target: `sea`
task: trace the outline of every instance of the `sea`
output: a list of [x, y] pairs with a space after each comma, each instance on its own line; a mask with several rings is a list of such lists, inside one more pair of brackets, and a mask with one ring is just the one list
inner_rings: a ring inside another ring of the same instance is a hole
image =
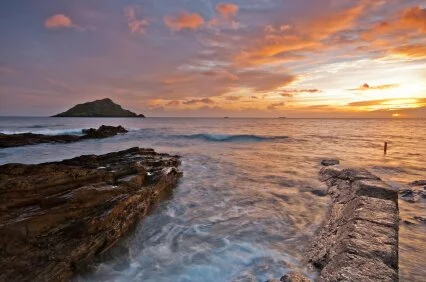
[[[426, 119], [288, 119], [186, 118], [77, 118], [1, 117], [0, 132], [9, 134], [27, 132], [47, 134], [81, 134], [81, 129], [106, 125], [122, 125], [130, 131], [126, 134], [99, 140], [88, 140], [67, 144], [41, 144], [14, 148], [0, 149], [0, 164], [13, 163], [40, 163], [65, 159], [85, 154], [102, 154], [136, 146], [154, 149], [158, 152], [181, 155], [184, 174], [171, 196], [163, 201], [128, 234], [117, 243], [106, 256], [89, 266], [89, 270], [74, 276], [73, 281], [264, 281], [278, 277], [290, 271], [300, 271], [314, 279], [318, 273], [303, 266], [303, 253], [315, 231], [324, 219], [331, 200], [323, 194], [325, 185], [318, 180], [321, 159], [338, 158], [343, 166], [366, 168], [392, 186], [404, 189], [409, 182], [426, 178]], [[426, 281], [426, 224], [415, 220], [414, 216], [426, 218], [426, 201], [410, 203], [400, 199], [399, 262], [401, 281]], [[383, 151], [384, 142], [388, 142], [387, 155]]]

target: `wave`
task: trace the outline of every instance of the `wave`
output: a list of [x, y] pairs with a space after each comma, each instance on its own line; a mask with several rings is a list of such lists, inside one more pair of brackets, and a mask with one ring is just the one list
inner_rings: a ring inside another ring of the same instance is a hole
[[26, 127], [29, 128], [35, 129], [40, 128], [47, 128], [52, 127], [65, 126], [62, 124], [42, 124], [38, 125], [33, 125]]
[[5, 134], [14, 134], [31, 133], [35, 134], [54, 135], [83, 135], [82, 131], [83, 129], [84, 128], [80, 128], [76, 129], [63, 129], [53, 130], [49, 129], [39, 130], [0, 130], [0, 133]]
[[253, 142], [270, 141], [275, 140], [286, 139], [289, 137], [285, 136], [267, 136], [255, 135], [243, 134], [239, 135], [223, 134], [195, 134], [191, 135], [179, 135], [175, 137], [179, 137], [189, 139], [194, 139], [207, 141], [214, 142]]

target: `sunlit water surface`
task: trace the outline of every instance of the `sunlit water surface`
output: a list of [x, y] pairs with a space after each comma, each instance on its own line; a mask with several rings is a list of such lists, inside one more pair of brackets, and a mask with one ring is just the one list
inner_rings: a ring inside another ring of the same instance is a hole
[[[130, 130], [129, 134], [101, 140], [91, 140], [70, 144], [45, 144], [0, 150], [0, 163], [18, 162], [23, 163], [36, 163], [59, 160], [85, 154], [100, 154], [136, 146], [153, 148], [157, 151], [181, 155], [184, 175], [171, 197], [164, 201], [127, 236], [120, 241], [102, 261], [93, 265], [91, 271], [75, 276], [75, 281], [262, 281], [278, 277], [291, 270], [300, 270], [314, 278], [316, 273], [304, 268], [302, 263], [303, 251], [313, 233], [323, 219], [328, 205], [328, 197], [319, 197], [311, 191], [325, 188], [317, 179], [321, 158], [339, 158], [343, 165], [366, 167], [393, 186], [402, 187], [410, 181], [426, 178], [426, 120], [353, 120], [287, 119], [197, 119], [167, 118], [128, 119], [40, 118], [0, 118], [0, 131], [4, 133], [31, 132], [50, 134], [68, 133], [75, 134], [82, 128], [97, 127], [103, 124], [122, 125]], [[407, 225], [400, 222], [400, 275], [402, 281], [426, 281], [426, 224]], [[401, 218], [410, 220], [415, 216], [426, 216], [425, 203], [407, 203], [400, 200]], [[389, 141], [388, 156], [383, 155], [383, 141]]]

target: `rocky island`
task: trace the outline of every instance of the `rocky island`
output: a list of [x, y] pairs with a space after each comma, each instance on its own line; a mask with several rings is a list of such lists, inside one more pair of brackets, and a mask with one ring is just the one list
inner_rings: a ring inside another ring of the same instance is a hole
[[146, 117], [142, 114], [137, 114], [128, 110], [124, 109], [119, 105], [115, 103], [109, 98], [104, 98], [106, 99], [97, 100], [90, 102], [79, 104], [64, 112], [53, 116], [54, 117], [139, 117], [143, 118]]
[[83, 135], [49, 135], [29, 133], [10, 134], [6, 134], [0, 133], [0, 148], [17, 147], [19, 146], [32, 145], [43, 143], [70, 143], [84, 140], [89, 139], [98, 139], [110, 137], [114, 136], [118, 134], [123, 134], [128, 132], [124, 127], [120, 126], [110, 126], [102, 125], [97, 129], [93, 128], [87, 129], [83, 129], [82, 132]]
[[181, 175], [179, 157], [156, 153], [151, 149], [132, 148], [127, 150], [101, 155], [88, 155], [58, 162], [34, 165], [8, 164], [0, 166], [0, 281], [68, 281], [73, 273], [82, 268], [95, 257], [109, 249], [132, 226], [147, 213], [154, 203], [169, 193], [176, 185]]

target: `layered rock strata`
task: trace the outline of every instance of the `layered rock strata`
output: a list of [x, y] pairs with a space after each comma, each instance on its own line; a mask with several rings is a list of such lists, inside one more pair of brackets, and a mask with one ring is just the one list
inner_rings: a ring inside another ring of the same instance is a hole
[[159, 154], [150, 149], [132, 148], [127, 150], [103, 155], [88, 155], [58, 162], [34, 165], [8, 164], [0, 166], [0, 281], [67, 281], [72, 273], [88, 263], [96, 256], [106, 251], [132, 226], [145, 215], [153, 204], [175, 187], [181, 174], [179, 157], [165, 154]]

